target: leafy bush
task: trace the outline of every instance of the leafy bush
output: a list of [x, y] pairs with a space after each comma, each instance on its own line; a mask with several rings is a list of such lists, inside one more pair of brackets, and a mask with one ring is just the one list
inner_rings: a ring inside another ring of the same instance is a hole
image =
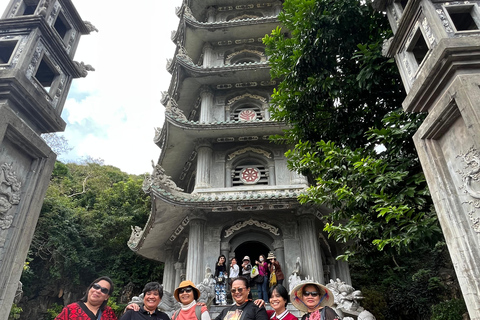
[[432, 307], [432, 315], [431, 320], [463, 320], [463, 314], [467, 312], [467, 309], [464, 300], [457, 299], [453, 299], [448, 301], [442, 302]]
[[9, 315], [8, 320], [14, 320], [19, 318], [20, 317], [20, 313], [23, 312], [23, 309], [15, 304], [13, 304]]
[[60, 304], [53, 303], [47, 311], [47, 315], [46, 320], [54, 320], [57, 315], [62, 311], [63, 306], [59, 305]]

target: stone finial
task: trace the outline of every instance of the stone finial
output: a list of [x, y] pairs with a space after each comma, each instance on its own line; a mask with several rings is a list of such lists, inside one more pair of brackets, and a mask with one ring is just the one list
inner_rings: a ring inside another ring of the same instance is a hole
[[131, 248], [135, 248], [138, 244], [143, 234], [143, 230], [141, 227], [137, 226], [133, 227], [132, 225], [131, 228], [132, 232], [130, 238], [127, 243], [127, 245]]
[[86, 77], [88, 75], [88, 71], [95, 71], [95, 69], [89, 64], [85, 64], [82, 60], [82, 62], [73, 61], [73, 62], [77, 68], [77, 69], [80, 73], [82, 77]]
[[151, 175], [146, 177], [143, 183], [142, 189], [147, 193], [150, 191], [152, 186], [156, 186], [173, 190], [178, 191], [182, 191], [184, 190], [176, 186], [175, 182], [172, 181], [170, 176], [166, 175], [164, 170], [159, 164], [155, 165], [152, 160], [153, 171]]
[[90, 33], [91, 32], [99, 32], [99, 31], [92, 23], [88, 21], [84, 21], [85, 26], [86, 26]]

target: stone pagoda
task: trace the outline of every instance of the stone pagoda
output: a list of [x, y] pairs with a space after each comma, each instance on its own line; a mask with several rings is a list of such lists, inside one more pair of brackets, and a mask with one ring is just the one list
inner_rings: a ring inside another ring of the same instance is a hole
[[404, 0], [375, 0], [374, 5], [379, 10], [386, 12], [395, 36], [384, 47], [386, 55], [395, 59], [408, 95], [402, 104], [406, 112], [427, 112], [428, 116], [414, 136], [414, 140], [431, 193], [468, 310], [470, 319], [480, 320], [480, 119], [480, 109], [478, 103], [480, 99], [480, 1]]
[[185, 0], [176, 12], [180, 19], [177, 31], [172, 33], [172, 39], [176, 45], [175, 57], [166, 66], [172, 77], [168, 92], [164, 93], [162, 101], [166, 108], [164, 126], [158, 130], [154, 140], [162, 151], [151, 177], [145, 179], [144, 190], [150, 193], [153, 203], [149, 220], [143, 228], [135, 226], [128, 244], [132, 250], [147, 258], [165, 262], [163, 283], [166, 290], [172, 292], [184, 277], [198, 284], [205, 278], [207, 267], [213, 272], [218, 256], [222, 254], [229, 258], [236, 257], [240, 264], [245, 255], [250, 256], [253, 263], [262, 254], [274, 253], [285, 272], [287, 289], [289, 277], [294, 271], [322, 282], [338, 278], [350, 283], [349, 267], [346, 263], [333, 259], [340, 253], [340, 248], [323, 234], [322, 212], [317, 208], [303, 207], [298, 204], [297, 197], [308, 185], [306, 178], [288, 170], [284, 154], [290, 146], [269, 142], [269, 135], [282, 134], [285, 124], [270, 120], [269, 101], [277, 82], [271, 80], [268, 61], [261, 38], [277, 27], [283, 1], [227, 0]]
[[94, 27], [83, 21], [70, 0], [10, 0], [0, 22], [0, 289], [0, 320], [7, 320], [17, 290], [25, 261], [55, 162], [56, 156], [41, 137], [41, 133], [50, 133], [64, 130], [66, 125], [60, 116], [71, 84], [73, 79], [86, 76], [90, 67], [73, 60], [81, 35], [88, 34]]

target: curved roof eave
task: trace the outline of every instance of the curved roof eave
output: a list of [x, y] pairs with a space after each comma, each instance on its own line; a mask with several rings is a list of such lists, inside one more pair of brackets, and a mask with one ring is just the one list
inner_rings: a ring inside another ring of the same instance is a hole
[[264, 206], [273, 210], [291, 210], [291, 208], [299, 206], [297, 198], [305, 189], [304, 185], [292, 186], [288, 186], [288, 188], [282, 188], [260, 191], [255, 194], [245, 195], [240, 195], [232, 188], [231, 192], [213, 193], [208, 191], [203, 194], [189, 194], [170, 189], [164, 186], [152, 185], [148, 190], [152, 197], [154, 204], [152, 211], [140, 237], [139, 241], [133, 245], [129, 245], [130, 249], [147, 258], [159, 261], [165, 261], [166, 256], [165, 253], [166, 244], [179, 235], [186, 225], [184, 221], [193, 208], [197, 208], [204, 209], [212, 213], [226, 211], [240, 207], [249, 207]]

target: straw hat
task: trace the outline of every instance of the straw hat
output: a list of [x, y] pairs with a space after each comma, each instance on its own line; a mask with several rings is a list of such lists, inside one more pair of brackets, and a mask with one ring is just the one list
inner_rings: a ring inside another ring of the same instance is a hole
[[179, 290], [183, 288], [190, 287], [192, 287], [195, 292], [196, 290], [197, 295], [197, 299], [199, 298], [201, 294], [200, 292], [195, 286], [192, 281], [188, 280], [184, 280], [186, 281], [182, 281], [178, 287], [178, 288], [175, 289], [174, 294], [175, 299], [179, 302], [180, 302], [179, 295]]
[[312, 280], [306, 280], [302, 281], [295, 286], [290, 293], [290, 300], [293, 305], [299, 310], [303, 312], [308, 312], [307, 306], [303, 303], [302, 298], [303, 292], [303, 288], [308, 285], [314, 285], [321, 289], [320, 298], [320, 302], [318, 306], [319, 307], [329, 306], [330, 308], [334, 303], [334, 296], [330, 290], [325, 286], [318, 283]]
[[267, 260], [273, 259], [277, 259], [276, 258], [273, 252], [269, 252], [267, 258]]
[[248, 260], [249, 262], [250, 260], [249, 256], [245, 256], [242, 261]]

